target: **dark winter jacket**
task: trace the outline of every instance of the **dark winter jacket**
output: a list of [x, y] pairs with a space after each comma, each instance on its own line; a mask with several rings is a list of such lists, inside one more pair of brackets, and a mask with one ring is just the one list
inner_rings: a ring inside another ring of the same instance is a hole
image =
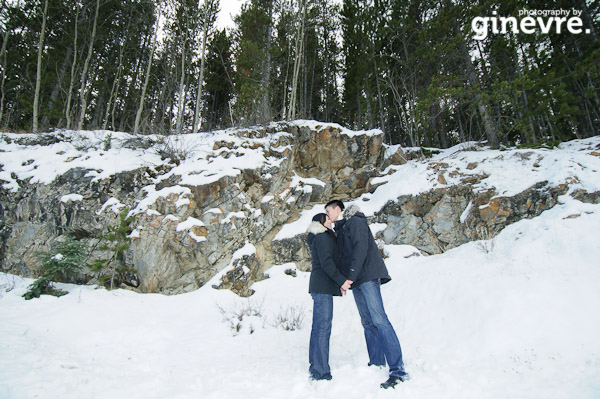
[[309, 289], [309, 293], [316, 293], [336, 295], [341, 295], [340, 287], [343, 285], [346, 279], [339, 270], [341, 260], [338, 248], [332, 233], [328, 233], [326, 228], [321, 224], [317, 222], [312, 222], [307, 231], [308, 232], [307, 243], [311, 250], [312, 262], [312, 271], [310, 276]]
[[365, 216], [356, 205], [352, 205], [345, 210], [343, 219], [336, 222], [334, 229], [337, 235], [339, 248], [342, 259], [342, 272], [349, 280], [353, 281], [352, 287], [356, 287], [362, 283], [373, 280], [380, 279], [382, 285], [391, 280], [388, 271], [370, 230]]

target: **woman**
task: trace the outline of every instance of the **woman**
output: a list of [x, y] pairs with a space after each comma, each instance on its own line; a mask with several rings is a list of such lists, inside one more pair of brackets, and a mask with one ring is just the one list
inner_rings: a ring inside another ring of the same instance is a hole
[[309, 349], [310, 375], [312, 380], [332, 380], [329, 364], [329, 343], [332, 325], [333, 307], [333, 295], [342, 296], [341, 287], [347, 279], [339, 272], [340, 258], [335, 235], [325, 213], [320, 213], [314, 216], [308, 229], [307, 243], [310, 249], [312, 258], [312, 271], [310, 276], [309, 291], [314, 301], [312, 326]]

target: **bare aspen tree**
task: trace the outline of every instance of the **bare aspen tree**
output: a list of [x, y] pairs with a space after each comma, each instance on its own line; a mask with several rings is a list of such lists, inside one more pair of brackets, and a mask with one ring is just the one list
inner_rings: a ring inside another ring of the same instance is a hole
[[41, 69], [43, 50], [48, 6], [48, 0], [45, 0], [44, 7], [42, 23], [39, 42], [38, 47], [37, 64], [36, 81], [35, 92], [33, 106], [33, 133], [38, 133], [38, 113], [39, 101], [41, 82]]
[[293, 120], [296, 116], [296, 109], [297, 93], [298, 79], [300, 70], [300, 66], [302, 58], [304, 38], [304, 30], [306, 15], [306, 0], [302, 0], [302, 9], [300, 25], [298, 29], [298, 33], [296, 38], [295, 51], [295, 58], [293, 75], [292, 90], [290, 104], [288, 111], [288, 120]]
[[73, 59], [71, 68], [70, 83], [68, 91], [67, 100], [67, 104], [65, 109], [66, 125], [67, 129], [71, 129], [71, 109], [72, 95], [75, 77], [75, 72], [77, 60], [77, 56], [78, 52], [77, 49], [78, 27], [79, 3], [75, 13], [74, 39], [73, 40]]
[[141, 120], [147, 88], [149, 81], [151, 70], [152, 63], [154, 55], [156, 45], [158, 29], [159, 25], [159, 18], [157, 18], [155, 31], [152, 38], [151, 48], [148, 60], [148, 63], [146, 71], [145, 78], [141, 92], [138, 110], [137, 111], [134, 126], [134, 134], [137, 134], [139, 130], [139, 125]]
[[0, 78], [0, 124], [3, 118], [4, 110], [4, 106], [5, 96], [4, 85], [6, 77], [6, 66], [7, 68], [6, 51], [7, 44], [9, 37], [9, 30], [7, 25], [4, 33], [2, 46], [0, 50], [1, 75]]
[[[287, 97], [287, 93], [288, 79], [290, 63], [291, 56], [291, 52], [287, 51], [286, 63], [285, 64], [285, 69], [282, 100], [281, 103], [282, 107], [281, 112], [281, 118], [286, 120], [287, 116], [287, 105], [286, 101]], [[281, 3], [280, 14], [283, 15], [285, 2], [283, 0]], [[291, 47], [291, 38], [288, 36], [287, 38], [288, 48]], [[291, 5], [291, 0], [290, 3]]]
[[[109, 117], [111, 114], [111, 108], [114, 109], [114, 105], [117, 102], [113, 103], [118, 92], [120, 84], [120, 79], [123, 68], [123, 56], [125, 45], [121, 44], [119, 52], [119, 58], [117, 72], [115, 78], [112, 83], [111, 90], [109, 98], [107, 105], [104, 119], [102, 129], [106, 130], [108, 125]], [[111, 125], [114, 131], [114, 111], [111, 116], [113, 116]]]
[[185, 61], [187, 42], [187, 33], [186, 33], [182, 44], [181, 61], [181, 73], [179, 95], [178, 108], [176, 126], [176, 134], [181, 134], [182, 128], [184, 108], [186, 94], [185, 83], [185, 75], [186, 77], [185, 68]]
[[262, 122], [266, 122], [270, 121], [272, 116], [269, 98], [269, 85], [271, 70], [271, 46], [273, 22], [273, 2], [271, 1], [269, 5], [268, 18], [269, 21], [266, 34], [266, 46], [265, 53], [266, 59], [263, 66], [262, 87], [262, 94], [260, 116]]
[[78, 130], [82, 130], [86, 112], [87, 104], [87, 75], [93, 51], [93, 46], [95, 38], [99, 11], [100, 0], [96, 0], [96, 5], [95, 16], [94, 18], [92, 31], [89, 44], [87, 56], [84, 64], [81, 76], [80, 97], [80, 107], [81, 107], [79, 120], [78, 123]]
[[206, 52], [206, 42], [210, 26], [214, 21], [215, 16], [218, 11], [218, 3], [213, 0], [205, 0], [204, 5], [202, 35], [203, 33], [201, 49], [201, 59], [200, 74], [198, 82], [196, 102], [193, 127], [193, 133], [197, 133], [201, 125], [201, 120], [200, 109], [202, 93], [202, 87], [204, 79]]

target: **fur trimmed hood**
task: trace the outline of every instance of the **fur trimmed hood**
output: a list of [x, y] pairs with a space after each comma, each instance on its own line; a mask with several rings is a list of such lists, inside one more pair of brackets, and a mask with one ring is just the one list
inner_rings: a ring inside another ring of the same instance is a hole
[[307, 233], [317, 235], [315, 234], [323, 233], [327, 231], [327, 228], [320, 223], [316, 221], [312, 221], [307, 230]]
[[358, 213], [362, 213], [360, 209], [357, 205], [350, 205], [349, 207], [345, 209], [343, 215], [343, 219], [347, 220], [354, 216]]

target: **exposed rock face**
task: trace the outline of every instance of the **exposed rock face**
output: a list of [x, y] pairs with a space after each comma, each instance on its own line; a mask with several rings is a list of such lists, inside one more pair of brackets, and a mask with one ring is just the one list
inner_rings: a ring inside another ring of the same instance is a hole
[[568, 187], [550, 188], [542, 182], [513, 197], [496, 197], [493, 191], [474, 193], [472, 186], [463, 185], [434, 190], [417, 196], [401, 196], [396, 203], [389, 203], [374, 218], [389, 225], [381, 234], [381, 238], [388, 244], [405, 244], [412, 245], [429, 254], [437, 254], [470, 241], [492, 238], [506, 226], [522, 219], [535, 217], [556, 204], [558, 196], [566, 193]]
[[341, 198], [354, 198], [362, 194], [369, 179], [378, 173], [377, 167], [382, 165], [383, 157], [383, 135], [370, 136], [366, 135], [349, 136], [341, 133], [341, 129], [334, 126], [328, 126], [316, 132], [311, 131], [309, 127], [304, 126], [298, 128], [297, 135], [298, 141], [295, 147], [294, 155], [294, 170], [303, 177], [314, 177], [324, 181], [330, 182], [333, 194]]
[[[347, 136], [339, 126], [299, 126], [292, 124], [279, 124], [261, 128], [234, 131], [232, 139], [214, 141], [212, 161], [233, 160], [244, 150], [259, 150], [270, 162], [259, 168], [241, 169], [238, 175], [228, 175], [206, 184], [192, 185], [182, 184], [180, 176], [169, 172], [182, 161], [120, 173], [98, 181], [88, 174], [89, 170], [77, 168], [70, 170], [47, 185], [19, 182], [20, 189], [15, 193], [3, 189], [0, 195], [0, 239], [1, 271], [34, 277], [38, 263], [36, 252], [50, 250], [53, 243], [69, 228], [76, 228], [79, 235], [93, 246], [99, 233], [118, 223], [118, 213], [125, 208], [137, 210], [134, 214], [136, 228], [126, 258], [126, 263], [138, 270], [141, 291], [172, 294], [196, 290], [231, 262], [231, 254], [248, 242], [254, 243], [259, 253], [253, 258], [244, 260], [225, 276], [222, 285], [242, 295], [251, 295], [249, 286], [262, 275], [262, 268], [284, 258], [271, 251], [271, 241], [281, 226], [297, 217], [300, 211], [311, 203], [327, 201], [331, 196], [349, 198], [363, 193], [367, 180], [376, 174], [383, 156], [382, 134]], [[82, 199], [61, 201], [61, 197], [73, 193], [80, 195]], [[148, 207], [141, 206], [150, 193], [155, 197]], [[81, 282], [90, 280], [91, 274], [81, 275]], [[122, 145], [135, 146], [135, 140], [129, 140]], [[152, 143], [142, 139], [144, 149]], [[243, 262], [246, 273], [240, 274]], [[60, 139], [54, 138], [49, 144], [56, 143]], [[28, 144], [48, 144], [37, 141]]]
[[[0, 271], [35, 277], [39, 251], [49, 251], [56, 240], [61, 240], [67, 229], [74, 229], [77, 237], [95, 247], [100, 233], [119, 223], [119, 212], [129, 208], [135, 228], [125, 262], [138, 271], [139, 291], [172, 294], [192, 291], [202, 286], [227, 266], [233, 266], [216, 286], [247, 296], [252, 294], [251, 283], [263, 278], [263, 270], [271, 265], [295, 262], [300, 270], [311, 270], [304, 234], [289, 238], [274, 240], [281, 227], [298, 219], [301, 211], [335, 198], [349, 200], [374, 191], [382, 184], [381, 177], [393, 172], [393, 167], [406, 163], [408, 157], [401, 148], [387, 148], [382, 144], [383, 133], [355, 134], [334, 125], [279, 123], [260, 128], [237, 130], [209, 142], [210, 148], [194, 158], [187, 154], [171, 155], [162, 148], [155, 151], [172, 160], [98, 178], [99, 170], [73, 167], [48, 184], [27, 182], [11, 175], [19, 188], [16, 192], [0, 185]], [[540, 182], [516, 195], [499, 197], [494, 189], [482, 190], [476, 186], [488, 177], [485, 173], [476, 173], [478, 162], [470, 162], [465, 168], [473, 173], [459, 177], [446, 163], [429, 162], [427, 170], [440, 187], [417, 195], [400, 195], [368, 219], [387, 226], [376, 235], [387, 244], [409, 244], [428, 254], [440, 253], [472, 240], [491, 238], [510, 223], [536, 216], [555, 205], [559, 196], [568, 192], [568, 184], [553, 187], [546, 182]], [[263, 160], [260, 166], [236, 165], [235, 172], [197, 182], [189, 177], [207, 173], [201, 167], [184, 176], [184, 171], [200, 161], [205, 164], [232, 163], [251, 152]], [[51, 137], [12, 139], [23, 145], [51, 145], [72, 139], [62, 133]], [[149, 152], [156, 148], [158, 140], [144, 138], [128, 138], [119, 148], [142, 148]], [[571, 194], [582, 201], [599, 203], [600, 194], [579, 189]], [[249, 243], [255, 247], [257, 253], [232, 260], [232, 254]], [[95, 282], [93, 273], [86, 269], [76, 282]], [[85, 157], [85, 152], [64, 160], [69, 164]], [[24, 164], [34, 167], [35, 160], [23, 160]]]

